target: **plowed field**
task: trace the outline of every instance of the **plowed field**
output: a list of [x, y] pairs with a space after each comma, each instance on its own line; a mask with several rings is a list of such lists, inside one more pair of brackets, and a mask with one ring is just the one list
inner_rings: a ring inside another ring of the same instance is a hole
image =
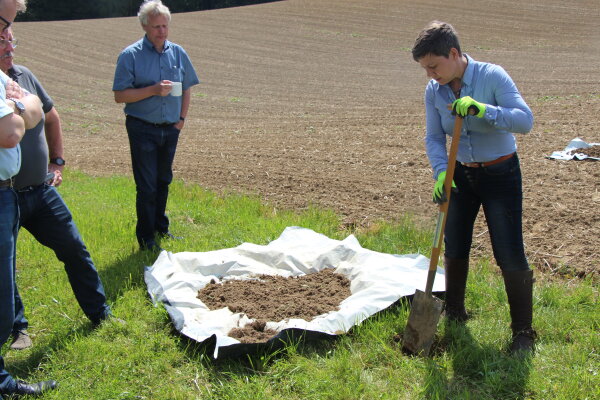
[[[479, 1], [476, 8], [471, 1], [329, 0], [291, 0], [261, 5], [172, 15], [170, 38], [188, 50], [203, 83], [193, 89], [192, 106], [181, 137], [175, 162], [176, 177], [215, 190], [232, 190], [257, 194], [278, 207], [301, 209], [311, 204], [332, 208], [343, 215], [345, 224], [364, 227], [383, 219], [392, 221], [409, 212], [423, 225], [433, 227], [437, 211], [430, 199], [433, 182], [423, 146], [424, 128], [423, 91], [428, 79], [409, 53], [418, 32], [431, 19], [443, 19], [453, 24], [461, 35], [463, 50], [478, 60], [500, 64], [510, 73], [536, 116], [533, 132], [517, 136], [524, 177], [524, 233], [529, 259], [540, 271], [576, 274], [597, 271], [600, 265], [600, 162], [554, 161], [544, 158], [577, 136], [588, 142], [600, 142], [600, 88], [598, 77], [600, 61], [599, 4], [597, 0]], [[116, 58], [121, 49], [140, 38], [143, 33], [135, 17], [99, 20], [16, 23], [15, 34], [20, 40], [16, 61], [31, 67], [53, 98], [64, 123], [67, 166], [97, 175], [132, 173], [122, 107], [114, 103], [111, 88]], [[485, 225], [480, 219], [476, 232], [476, 254], [491, 256]]]

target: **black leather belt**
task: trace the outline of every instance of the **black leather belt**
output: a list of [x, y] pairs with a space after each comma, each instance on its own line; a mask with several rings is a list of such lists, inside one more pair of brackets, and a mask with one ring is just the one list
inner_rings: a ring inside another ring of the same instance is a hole
[[129, 118], [155, 127], [169, 127], [174, 125], [174, 123], [155, 123], [149, 122], [139, 118], [135, 117], [131, 115], [126, 115], [126, 118]]
[[6, 180], [0, 180], [0, 188], [12, 188], [14, 185], [14, 179], [12, 178], [10, 178]]

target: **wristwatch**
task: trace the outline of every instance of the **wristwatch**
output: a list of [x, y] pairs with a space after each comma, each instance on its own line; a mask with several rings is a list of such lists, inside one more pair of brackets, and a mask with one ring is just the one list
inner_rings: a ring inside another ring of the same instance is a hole
[[8, 98], [7, 100], [10, 100], [14, 102], [15, 106], [17, 111], [20, 116], [25, 112], [25, 107], [23, 103], [16, 99], [12, 98]]
[[66, 162], [65, 161], [64, 159], [60, 157], [58, 157], [50, 159], [50, 163], [60, 166], [64, 166]]

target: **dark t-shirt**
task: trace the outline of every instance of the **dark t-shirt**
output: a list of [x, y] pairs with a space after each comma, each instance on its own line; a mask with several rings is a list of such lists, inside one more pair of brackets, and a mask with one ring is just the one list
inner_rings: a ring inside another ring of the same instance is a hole
[[[27, 130], [20, 144], [22, 155], [21, 169], [15, 178], [15, 187], [17, 190], [27, 186], [38, 185], [42, 184], [45, 180], [48, 170], [48, 159], [49, 155], [44, 126], [45, 119], [43, 117], [38, 125], [33, 128]], [[19, 84], [23, 88], [39, 97], [41, 101], [44, 113], [48, 113], [53, 107], [53, 102], [39, 81], [29, 69], [23, 66], [18, 65], [14, 65], [8, 72], [9, 77]]]

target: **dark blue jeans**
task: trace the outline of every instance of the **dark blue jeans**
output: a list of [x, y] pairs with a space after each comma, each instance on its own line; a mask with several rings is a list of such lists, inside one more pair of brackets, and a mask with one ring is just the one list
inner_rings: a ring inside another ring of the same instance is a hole
[[[106, 298], [103, 285], [89, 253], [73, 220], [71, 213], [55, 187], [43, 184], [28, 190], [18, 192], [20, 215], [20, 226], [30, 232], [38, 242], [54, 251], [58, 259], [63, 262], [69, 281], [79, 305], [87, 317], [94, 323], [98, 323], [110, 313], [110, 309], [106, 302]], [[15, 320], [14, 331], [27, 328], [27, 322], [24, 316], [24, 308], [17, 290], [15, 296]]]
[[136, 186], [136, 211], [137, 215], [136, 234], [139, 244], [143, 247], [151, 245], [155, 242], [155, 233], [167, 233], [169, 229], [169, 220], [165, 213], [169, 187], [173, 177], [172, 168], [180, 131], [172, 125], [166, 126], [157, 126], [129, 117], [126, 120], [126, 126], [129, 138], [133, 173]]
[[457, 162], [454, 178], [459, 193], [452, 193], [445, 230], [445, 255], [450, 258], [461, 259], [468, 259], [471, 247], [474, 223], [481, 205], [483, 208], [491, 239], [493, 253], [497, 263], [503, 271], [529, 270], [529, 266], [525, 255], [522, 231], [522, 180], [519, 160], [516, 154], [508, 160], [483, 168], [471, 168], [463, 166]]
[[[16, 245], [16, 238], [18, 226], [18, 206], [16, 193], [11, 188], [0, 188], [0, 347], [5, 343], [10, 336], [14, 320], [14, 280]], [[11, 375], [5, 370], [3, 357], [0, 355], [0, 393], [4, 392], [8, 392], [14, 389], [15, 382]]]

